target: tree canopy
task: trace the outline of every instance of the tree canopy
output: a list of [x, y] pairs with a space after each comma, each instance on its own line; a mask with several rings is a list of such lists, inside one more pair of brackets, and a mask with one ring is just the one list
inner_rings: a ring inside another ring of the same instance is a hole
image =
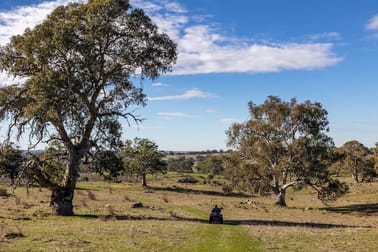
[[148, 139], [142, 138], [135, 138], [134, 141], [128, 140], [125, 143], [122, 149], [121, 154], [123, 158], [125, 166], [125, 170], [126, 174], [141, 176], [142, 180], [142, 185], [147, 187], [147, 183], [146, 176], [148, 174], [154, 174], [158, 172], [165, 172], [167, 167], [166, 168], [166, 163], [162, 160], [163, 154], [158, 151], [158, 146], [152, 141]]
[[[142, 88], [134, 85], [130, 78], [137, 75], [141, 78], [156, 78], [162, 73], [169, 71], [176, 60], [176, 44], [165, 34], [159, 32], [158, 28], [141, 9], [133, 9], [127, 0], [89, 0], [88, 3], [74, 3], [58, 7], [40, 24], [32, 29], [26, 29], [22, 35], [13, 36], [8, 44], [0, 49], [0, 70], [7, 72], [11, 75], [26, 78], [25, 83], [2, 87], [0, 91], [0, 119], [8, 118], [10, 122], [9, 132], [16, 132], [18, 136], [29, 132], [30, 148], [41, 142], [60, 141], [67, 151], [69, 160], [62, 180], [58, 183], [41, 178], [40, 183], [52, 191], [51, 205], [58, 215], [73, 215], [72, 202], [80, 160], [89, 149], [94, 147], [109, 148], [119, 143], [122, 127], [118, 121], [120, 118], [138, 120], [133, 111], [136, 106], [145, 106], [146, 98]], [[39, 165], [29, 165], [37, 170]]]
[[223, 156], [218, 154], [219, 155], [209, 155], [204, 158], [204, 160], [200, 161], [196, 164], [196, 168], [199, 172], [204, 173], [206, 173], [214, 175], [219, 175], [223, 173]]
[[376, 175], [374, 168], [374, 158], [371, 151], [361, 143], [356, 140], [352, 140], [345, 143], [339, 148], [337, 150], [341, 157], [339, 162], [341, 163], [342, 169], [346, 172], [350, 174], [356, 183], [367, 182], [371, 181]]
[[23, 159], [21, 151], [11, 143], [6, 143], [0, 147], [0, 175], [4, 175], [10, 178], [13, 185], [14, 181], [22, 165]]
[[291, 186], [310, 186], [316, 190], [320, 199], [324, 201], [333, 199], [345, 193], [347, 189], [345, 185], [331, 178], [327, 168], [329, 163], [329, 150], [334, 147], [332, 139], [326, 135], [328, 128], [327, 112], [320, 103], [307, 101], [303, 103], [297, 103], [296, 99], [292, 99], [288, 102], [282, 101], [279, 97], [269, 96], [262, 105], [256, 105], [252, 102], [248, 103], [250, 119], [243, 123], [234, 123], [227, 132], [230, 146], [235, 147], [235, 153], [229, 155], [225, 162], [225, 172], [231, 179], [231, 184], [235, 187], [240, 186], [245, 189], [260, 193], [273, 192], [276, 196], [276, 204], [286, 206], [285, 196], [287, 188]]

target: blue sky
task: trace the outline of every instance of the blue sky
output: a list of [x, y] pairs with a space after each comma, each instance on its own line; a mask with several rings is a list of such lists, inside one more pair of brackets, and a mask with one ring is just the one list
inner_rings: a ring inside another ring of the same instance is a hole
[[[273, 0], [237, 0], [233, 1], [215, 0], [179, 0], [175, 1], [157, 0], [133, 0], [131, 5], [143, 8], [164, 32], [168, 33], [179, 45], [179, 56], [173, 72], [154, 81], [144, 80], [142, 84], [149, 99], [147, 106], [136, 111], [145, 121], [140, 125], [129, 128], [125, 123], [124, 138], [144, 137], [155, 141], [162, 150], [193, 150], [226, 149], [226, 131], [232, 122], [241, 122], [248, 119], [247, 102], [251, 101], [260, 105], [270, 95], [276, 95], [285, 100], [295, 97], [300, 102], [307, 100], [320, 102], [329, 113], [330, 135], [338, 146], [350, 140], [357, 140], [371, 148], [378, 140], [378, 1], [366, 0], [320, 0], [314, 1], [292, 0], [283, 1]], [[50, 1], [32, 0], [1, 0], [0, 5], [0, 44], [5, 44], [11, 35], [22, 32], [26, 26], [33, 26], [55, 7], [68, 2], [67, 0]], [[0, 73], [0, 85], [6, 85], [18, 80], [10, 79], [4, 73]]]

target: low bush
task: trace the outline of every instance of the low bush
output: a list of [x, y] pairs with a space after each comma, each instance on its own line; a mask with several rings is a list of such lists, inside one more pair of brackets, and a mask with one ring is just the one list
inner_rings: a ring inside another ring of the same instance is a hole
[[189, 183], [193, 184], [198, 182], [198, 180], [190, 176], [186, 176], [188, 177], [185, 177], [178, 179], [178, 182], [181, 183]]

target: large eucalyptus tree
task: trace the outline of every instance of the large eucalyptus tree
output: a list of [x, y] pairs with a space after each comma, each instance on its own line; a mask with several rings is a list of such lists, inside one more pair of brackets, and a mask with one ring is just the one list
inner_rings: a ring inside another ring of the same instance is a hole
[[39, 169], [38, 163], [32, 166], [40, 184], [52, 190], [51, 205], [56, 215], [73, 215], [73, 200], [80, 162], [84, 154], [100, 141], [102, 147], [109, 147], [117, 142], [121, 129], [120, 118], [138, 120], [132, 109], [136, 106], [145, 106], [146, 97], [141, 88], [132, 83], [131, 78], [137, 74], [141, 78], [156, 78], [162, 73], [170, 71], [176, 60], [176, 45], [166, 34], [159, 32], [158, 28], [141, 9], [133, 9], [127, 0], [90, 0], [86, 3], [73, 3], [56, 8], [43, 22], [32, 29], [28, 29], [21, 35], [13, 36], [8, 44], [0, 49], [0, 70], [7, 72], [11, 75], [27, 79], [24, 84], [0, 87], [0, 119], [10, 119], [9, 132], [16, 132], [19, 137], [24, 133], [29, 134], [31, 146], [41, 142], [60, 141], [67, 151], [68, 159], [63, 178], [59, 183], [49, 180], [49, 176]]
[[232, 186], [261, 193], [272, 192], [276, 195], [276, 204], [286, 206], [285, 196], [287, 188], [295, 186], [310, 186], [317, 191], [320, 199], [324, 201], [333, 199], [345, 193], [347, 189], [345, 185], [331, 178], [327, 168], [330, 160], [330, 151], [333, 146], [332, 139], [326, 135], [328, 128], [327, 112], [320, 104], [307, 101], [299, 104], [294, 98], [288, 103], [275, 96], [270, 96], [262, 105], [256, 105], [250, 102], [249, 107], [250, 119], [243, 123], [234, 123], [228, 131], [229, 144], [235, 148], [235, 152], [225, 160], [225, 173], [231, 178]]

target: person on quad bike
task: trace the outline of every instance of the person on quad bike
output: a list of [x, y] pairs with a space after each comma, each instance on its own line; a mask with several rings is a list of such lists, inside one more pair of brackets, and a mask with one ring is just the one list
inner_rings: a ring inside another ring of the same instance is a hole
[[210, 224], [214, 223], [223, 224], [223, 215], [221, 214], [222, 208], [219, 208], [216, 204], [215, 206], [212, 210], [209, 217], [209, 222]]
[[216, 215], [220, 215], [221, 213], [221, 208], [220, 208], [216, 205], [215, 205], [211, 212], [212, 213]]

